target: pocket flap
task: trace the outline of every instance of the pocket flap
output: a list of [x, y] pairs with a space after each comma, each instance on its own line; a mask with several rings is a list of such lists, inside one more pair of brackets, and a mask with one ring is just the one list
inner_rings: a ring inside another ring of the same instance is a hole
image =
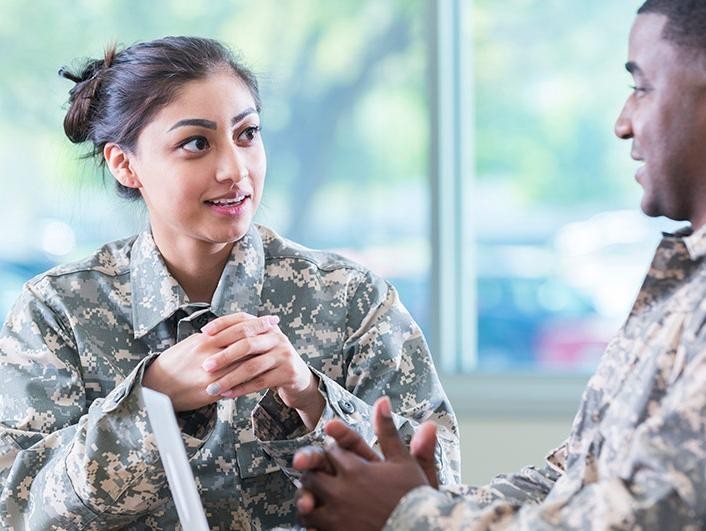
[[281, 469], [270, 456], [265, 453], [257, 441], [241, 443], [236, 449], [236, 457], [241, 478], [251, 478], [275, 472]]

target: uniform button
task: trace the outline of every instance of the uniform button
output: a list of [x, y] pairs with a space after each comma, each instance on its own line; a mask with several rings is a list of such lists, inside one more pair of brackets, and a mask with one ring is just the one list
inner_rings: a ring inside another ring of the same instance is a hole
[[341, 409], [345, 414], [349, 415], [355, 412], [355, 406], [350, 400], [341, 399], [338, 404]]
[[125, 396], [126, 392], [125, 386], [116, 393], [112, 401], [116, 404]]

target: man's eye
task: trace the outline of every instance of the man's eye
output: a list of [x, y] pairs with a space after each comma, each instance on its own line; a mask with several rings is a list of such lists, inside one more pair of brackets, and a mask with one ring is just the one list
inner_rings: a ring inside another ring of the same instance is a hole
[[636, 93], [646, 92], [647, 90], [646, 88], [641, 86], [635, 85], [631, 85], [629, 86], [632, 91]]
[[189, 152], [196, 153], [206, 150], [209, 146], [208, 141], [203, 137], [194, 137], [181, 145], [182, 148]]

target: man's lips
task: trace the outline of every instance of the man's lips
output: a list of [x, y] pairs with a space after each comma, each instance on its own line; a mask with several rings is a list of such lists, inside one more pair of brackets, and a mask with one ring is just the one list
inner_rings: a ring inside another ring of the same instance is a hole
[[637, 141], [633, 136], [630, 146], [630, 155], [633, 160], [638, 161], [642, 161], [643, 157], [641, 153], [641, 147]]
[[643, 184], [642, 179], [645, 169], [645, 165], [643, 164], [636, 170], [635, 175], [635, 179], [639, 184]]
[[642, 175], [645, 170], [644, 158], [643, 157], [636, 148], [633, 144], [630, 155], [634, 161], [643, 163], [638, 168], [635, 173], [634, 179], [640, 184], [642, 184]]

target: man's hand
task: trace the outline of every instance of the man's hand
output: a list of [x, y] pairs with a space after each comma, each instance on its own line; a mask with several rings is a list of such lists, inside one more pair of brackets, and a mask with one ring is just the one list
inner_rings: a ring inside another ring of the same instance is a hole
[[[381, 461], [380, 457], [365, 441], [360, 435], [339, 419], [335, 419], [328, 422], [324, 427], [325, 433], [334, 439], [339, 447], [351, 452], [368, 461]], [[300, 471], [321, 471], [331, 475], [335, 474], [334, 464], [328, 459], [326, 451], [322, 447], [310, 446], [297, 451], [293, 458], [293, 467]], [[315, 506], [314, 494], [301, 487], [297, 492], [297, 509], [302, 514], [306, 514], [312, 511]]]
[[405, 446], [393, 423], [389, 399], [385, 396], [376, 402], [374, 413], [374, 427], [384, 457], [384, 461], [368, 446], [358, 434], [339, 421], [333, 421], [326, 425], [326, 432], [338, 442], [325, 450], [309, 448], [295, 454], [293, 465], [296, 469], [306, 471], [302, 477], [302, 488], [298, 494], [297, 503], [301, 524], [322, 530], [335, 529], [373, 530], [381, 528], [401, 498], [409, 491], [421, 485], [438, 485], [434, 460], [436, 439], [435, 424], [428, 423], [419, 428], [412, 442], [413, 455]]

